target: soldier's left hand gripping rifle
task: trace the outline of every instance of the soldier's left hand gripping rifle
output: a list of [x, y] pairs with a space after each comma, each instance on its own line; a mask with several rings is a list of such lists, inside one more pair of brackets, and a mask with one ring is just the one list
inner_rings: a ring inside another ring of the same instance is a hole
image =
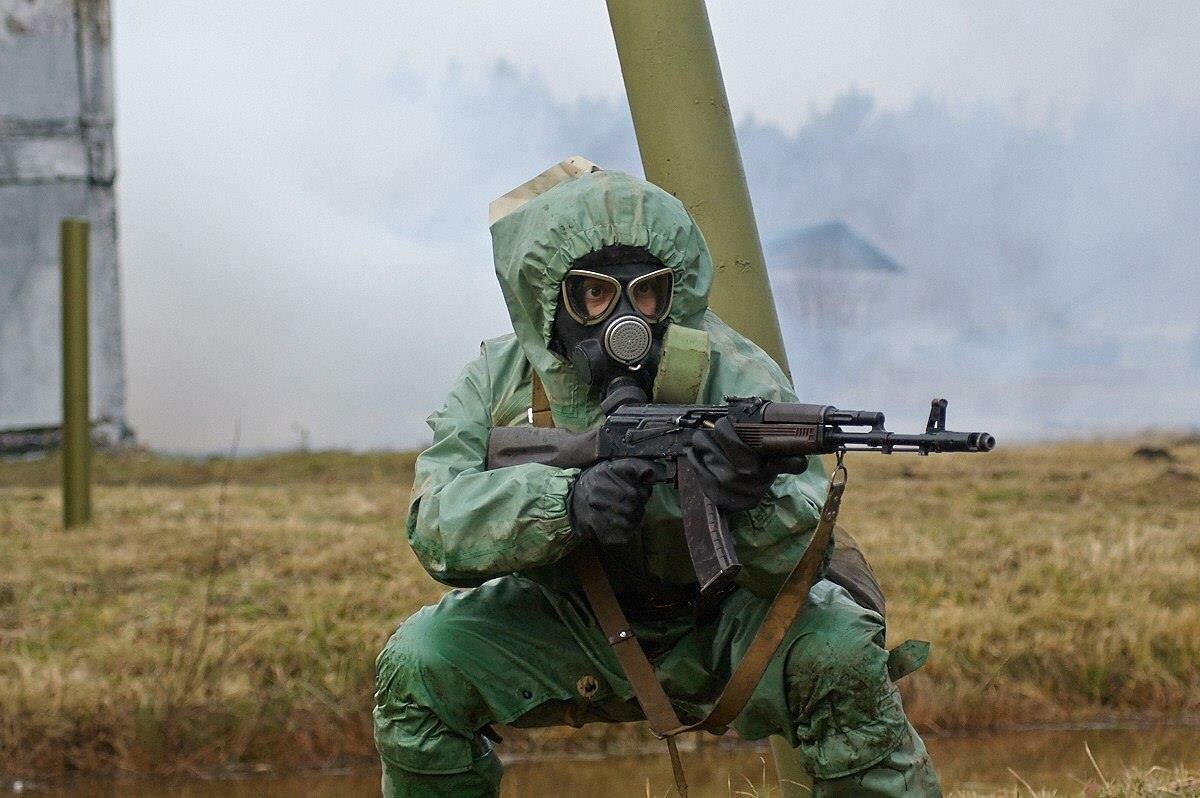
[[758, 397], [726, 397], [727, 405], [650, 404], [641, 388], [629, 384], [609, 391], [602, 405], [606, 418], [602, 426], [585, 432], [535, 427], [498, 427], [490, 432], [487, 454], [487, 469], [536, 462], [563, 468], [583, 468], [607, 458], [642, 458], [659, 462], [659, 482], [674, 482], [678, 490], [685, 536], [700, 589], [698, 612], [718, 601], [732, 583], [741, 568], [724, 515], [703, 492], [686, 454], [694, 435], [728, 417], [737, 435], [747, 446], [765, 455], [789, 458], [799, 455], [839, 454], [849, 451], [873, 451], [885, 454], [905, 452], [923, 455], [948, 452], [988, 452], [995, 447], [995, 437], [985, 432], [954, 432], [946, 429], [946, 399], [934, 399], [925, 432], [907, 435], [886, 430], [883, 412], [841, 410], [830, 405], [778, 402]]

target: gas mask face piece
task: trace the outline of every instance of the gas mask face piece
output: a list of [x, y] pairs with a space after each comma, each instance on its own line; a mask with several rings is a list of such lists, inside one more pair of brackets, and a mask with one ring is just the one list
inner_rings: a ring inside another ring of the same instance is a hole
[[555, 320], [555, 344], [592, 388], [604, 389], [615, 378], [633, 376], [648, 388], [653, 376], [657, 353], [670, 309], [673, 285], [673, 272], [647, 253], [637, 261], [594, 266], [582, 259], [565, 276], [561, 286], [559, 307]]

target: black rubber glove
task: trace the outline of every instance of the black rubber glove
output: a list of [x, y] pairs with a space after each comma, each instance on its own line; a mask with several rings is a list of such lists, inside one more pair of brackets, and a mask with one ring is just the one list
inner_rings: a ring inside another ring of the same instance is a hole
[[722, 510], [737, 511], [750, 509], [762, 501], [774, 480], [780, 473], [801, 473], [807, 469], [807, 458], [803, 456], [781, 457], [764, 457], [744, 443], [737, 435], [730, 420], [722, 417], [711, 430], [702, 430], [694, 435], [687, 457], [695, 470], [704, 493]]
[[597, 463], [581, 472], [571, 489], [568, 504], [568, 516], [572, 527], [576, 532], [605, 546], [628, 544], [634, 539], [640, 527], [655, 476], [659, 470], [653, 462], [631, 458], [621, 458]]

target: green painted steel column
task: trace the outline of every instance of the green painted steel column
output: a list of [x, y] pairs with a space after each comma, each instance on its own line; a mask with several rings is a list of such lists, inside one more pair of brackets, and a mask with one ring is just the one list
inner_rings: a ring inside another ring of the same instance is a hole
[[787, 370], [787, 364], [769, 281], [704, 0], [606, 0], [646, 178], [678, 197], [697, 221], [715, 260], [716, 274], [711, 300], [711, 307], [725, 322], [755, 342]]
[[[789, 371], [762, 249], [704, 0], [606, 0], [646, 178], [679, 198], [697, 221], [714, 258], [716, 273], [711, 299], [711, 307], [723, 320], [761, 346], [785, 371]], [[798, 754], [780, 737], [771, 738], [783, 798], [806, 796], [809, 781]]]
[[61, 432], [63, 473], [62, 477], [64, 526], [70, 529], [90, 522], [90, 458], [88, 306], [88, 245], [89, 223], [82, 219], [64, 219], [61, 224], [62, 308], [62, 366], [63, 412]]

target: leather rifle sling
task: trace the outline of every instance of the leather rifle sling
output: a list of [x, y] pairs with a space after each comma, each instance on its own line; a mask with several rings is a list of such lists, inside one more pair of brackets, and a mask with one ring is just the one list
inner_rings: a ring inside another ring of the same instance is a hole
[[[683, 725], [658, 681], [653, 669], [621, 608], [593, 543], [586, 541], [574, 549], [569, 558], [577, 579], [602, 630], [624, 672], [653, 731], [661, 738], [682, 729]], [[554, 427], [547, 395], [539, 377], [534, 372], [532, 392], [533, 403], [531, 410], [533, 427]], [[541, 408], [536, 405], [540, 397], [543, 404]]]
[[[826, 550], [831, 542], [846, 482], [846, 474], [840, 451], [816, 528], [802, 556], [777, 591], [746, 652], [738, 662], [715, 704], [706, 717], [694, 724], [684, 725], [673, 708], [621, 607], [593, 544], [589, 542], [577, 547], [570, 556], [572, 567], [596, 618], [626, 676], [653, 732], [668, 741], [676, 783], [682, 797], [688, 795], [681, 764], [673, 737], [687, 731], [705, 731], [722, 734], [745, 705], [819, 577]], [[530, 412], [535, 426], [553, 426], [547, 403], [546, 413]], [[533, 396], [547, 397], [538, 375], [533, 373]]]
[[703, 720], [687, 727], [682, 731], [708, 731], [719, 734], [735, 719], [753, 692], [795, 618], [803, 608], [812, 587], [819, 579], [826, 551], [831, 543], [846, 482], [846, 472], [839, 452], [837, 465], [831, 475], [826, 498], [821, 510], [818, 523], [803, 554], [775, 595], [748, 648], [737, 664], [714, 706]]
[[553, 427], [554, 425], [547, 393], [540, 378], [533, 372], [531, 388], [530, 423], [536, 427]]
[[[569, 556], [572, 568], [594, 614], [624, 673], [653, 732], [666, 740], [676, 788], [681, 798], [688, 798], [688, 787], [674, 735], [683, 729], [683, 725], [660, 684], [617, 599], [594, 544], [585, 540]], [[532, 371], [530, 421], [534, 427], [554, 427], [547, 394], [538, 374]]]

